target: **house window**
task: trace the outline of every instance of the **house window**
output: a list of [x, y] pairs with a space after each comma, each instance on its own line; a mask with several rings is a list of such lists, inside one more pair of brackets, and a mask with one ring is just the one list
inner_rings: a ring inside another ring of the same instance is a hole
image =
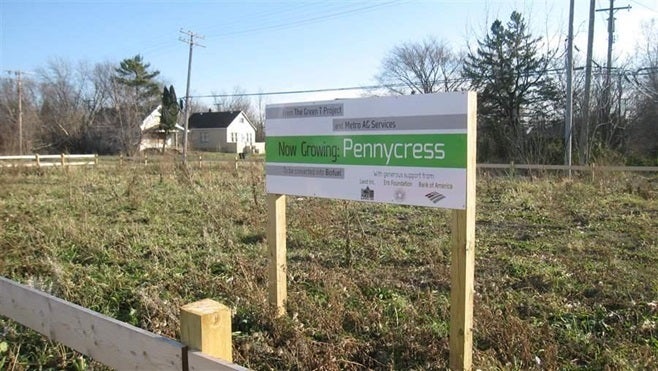
[[238, 140], [238, 134], [234, 132], [232, 132], [231, 135], [231, 142], [237, 142]]
[[242, 117], [240, 117], [239, 120], [240, 123], [244, 123], [244, 118]]
[[200, 135], [200, 142], [203, 143], [208, 143], [209, 141], [209, 139], [208, 132], [201, 132]]

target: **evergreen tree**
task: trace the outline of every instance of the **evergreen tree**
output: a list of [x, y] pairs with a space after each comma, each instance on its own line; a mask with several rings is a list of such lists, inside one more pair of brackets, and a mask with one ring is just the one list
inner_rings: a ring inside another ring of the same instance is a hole
[[165, 86], [163, 92], [160, 113], [160, 129], [164, 131], [163, 144], [163, 152], [165, 151], [166, 141], [170, 132], [174, 130], [177, 123], [178, 117], [180, 110], [175, 91], [172, 84], [169, 89]]
[[537, 129], [536, 124], [551, 121], [555, 123], [559, 116], [555, 106], [557, 99], [556, 85], [548, 75], [552, 57], [540, 54], [541, 38], [535, 38], [531, 35], [521, 14], [513, 11], [506, 25], [499, 20], [494, 21], [489, 33], [479, 42], [476, 52], [470, 51], [464, 63], [463, 74], [470, 82], [472, 88], [478, 91], [479, 131], [479, 153], [485, 160], [528, 160], [531, 144], [528, 140], [530, 131]]
[[156, 102], [160, 92], [159, 84], [154, 79], [161, 73], [157, 71], [149, 72], [150, 63], [145, 63], [141, 55], [137, 55], [121, 61], [119, 68], [115, 68], [116, 76], [116, 81], [120, 84], [129, 88], [132, 92], [135, 105], [146, 110], [152, 109], [151, 105]]

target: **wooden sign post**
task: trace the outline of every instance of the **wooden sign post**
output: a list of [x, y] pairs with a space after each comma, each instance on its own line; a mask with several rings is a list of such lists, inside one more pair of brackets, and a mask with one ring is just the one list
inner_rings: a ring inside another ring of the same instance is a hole
[[268, 218], [267, 236], [269, 256], [268, 282], [269, 302], [275, 311], [277, 317], [285, 314], [285, 303], [287, 296], [287, 284], [286, 280], [287, 274], [286, 247], [286, 195], [267, 194]]
[[450, 339], [450, 368], [454, 370], [471, 370], [472, 364], [476, 189], [476, 94], [472, 92], [393, 97], [384, 97], [270, 105], [266, 109], [267, 122], [266, 155], [266, 180], [268, 212], [267, 236], [269, 253], [269, 302], [277, 316], [284, 315], [287, 291], [286, 242], [286, 200], [284, 194], [444, 208], [453, 209], [452, 231]]
[[467, 128], [466, 206], [465, 210], [454, 210], [452, 224], [451, 277], [451, 299], [449, 343], [450, 354], [449, 365], [451, 370], [470, 370], [472, 366], [474, 276], [475, 252], [475, 222], [476, 200], [476, 132], [477, 119], [476, 114], [477, 106], [475, 96], [468, 100]]

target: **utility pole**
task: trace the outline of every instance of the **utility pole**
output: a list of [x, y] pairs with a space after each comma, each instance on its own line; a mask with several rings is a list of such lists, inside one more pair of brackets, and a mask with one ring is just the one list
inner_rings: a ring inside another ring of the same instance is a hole
[[574, 10], [574, 0], [570, 0], [569, 19], [568, 32], [566, 65], [567, 75], [567, 88], [565, 120], [565, 163], [568, 167], [568, 176], [571, 177], [572, 175], [571, 167], [572, 163], [572, 138], [573, 116], [573, 46], [573, 32]]
[[583, 165], [588, 163], [589, 151], [589, 128], [590, 106], [590, 93], [591, 87], [592, 65], [593, 42], [595, 13], [595, 0], [590, 0], [588, 35], [587, 50], [585, 72], [586, 73], [584, 90], [583, 119], [580, 130], [580, 134], [579, 151], [581, 156], [579, 160], [580, 164]]
[[[615, 0], [610, 0], [610, 8], [598, 9], [595, 11], [604, 11], [608, 12], [608, 38], [607, 59], [604, 90], [605, 116], [604, 120], [609, 120], [609, 115], [612, 104], [611, 99], [611, 81], [612, 59], [612, 52], [614, 40], [614, 20], [615, 22], [614, 13], [618, 10], [630, 10], [631, 6], [630, 5], [623, 7], [615, 7], [614, 4]], [[610, 122], [607, 126], [609, 131], [608, 136], [612, 135]]]
[[204, 36], [194, 33], [191, 31], [183, 31], [181, 28], [180, 33], [189, 37], [189, 40], [182, 37], [179, 40], [186, 43], [189, 43], [189, 53], [188, 66], [187, 81], [185, 101], [185, 112], [183, 154], [183, 162], [187, 164], [188, 131], [188, 124], [190, 112], [189, 113], [190, 101], [190, 83], [192, 60], [193, 50], [193, 46], [197, 46], [206, 47], [196, 42], [195, 43], [195, 39], [204, 39]]
[[19, 70], [14, 71], [6, 71], [9, 73], [13, 73], [16, 77], [17, 83], [18, 105], [18, 121], [17, 119], [18, 127], [19, 155], [23, 155], [23, 136], [22, 132], [23, 122], [22, 99], [22, 76], [23, 72]]

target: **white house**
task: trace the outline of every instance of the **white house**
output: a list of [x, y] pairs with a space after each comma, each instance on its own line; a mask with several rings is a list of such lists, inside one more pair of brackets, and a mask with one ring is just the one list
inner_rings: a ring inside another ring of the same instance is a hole
[[195, 150], [212, 151], [229, 153], [264, 152], [264, 143], [257, 143], [255, 139], [256, 134], [256, 130], [245, 114], [241, 111], [214, 112], [210, 112], [195, 113], [191, 115], [188, 124], [189, 132], [188, 137], [191, 148]]
[[[143, 151], [147, 149], [156, 149], [161, 150], [163, 147], [164, 131], [159, 128], [161, 113], [160, 114], [161, 106], [160, 104], [156, 109], [149, 114], [143, 121], [140, 128], [142, 134], [139, 146], [139, 151]], [[184, 128], [176, 123], [176, 127], [174, 131], [170, 132], [166, 140], [166, 147], [171, 148], [177, 148], [180, 142], [179, 137], [179, 132], [184, 132]]]

